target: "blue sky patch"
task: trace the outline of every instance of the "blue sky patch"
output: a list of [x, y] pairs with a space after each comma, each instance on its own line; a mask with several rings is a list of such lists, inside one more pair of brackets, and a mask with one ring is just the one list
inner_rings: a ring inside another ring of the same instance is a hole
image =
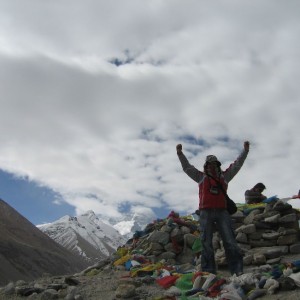
[[75, 215], [75, 210], [73, 206], [69, 205], [62, 200], [60, 195], [49, 188], [41, 186], [36, 183], [25, 178], [19, 178], [10, 173], [0, 170], [0, 198], [10, 205], [19, 213], [35, 225], [41, 224], [47, 222], [52, 222], [60, 218], [65, 215]]

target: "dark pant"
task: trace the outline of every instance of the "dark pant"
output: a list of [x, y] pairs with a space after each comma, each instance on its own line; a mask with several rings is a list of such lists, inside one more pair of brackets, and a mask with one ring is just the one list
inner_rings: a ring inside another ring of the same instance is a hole
[[231, 218], [229, 214], [226, 209], [201, 209], [200, 212], [200, 219], [201, 239], [203, 248], [201, 254], [201, 263], [202, 271], [204, 271], [212, 273], [216, 273], [216, 269], [217, 270], [215, 261], [213, 245], [212, 242], [214, 229], [217, 227], [218, 230], [222, 239], [228, 264], [229, 269], [232, 274], [236, 274], [238, 275], [243, 272], [243, 257], [240, 249], [237, 244], [232, 226]]

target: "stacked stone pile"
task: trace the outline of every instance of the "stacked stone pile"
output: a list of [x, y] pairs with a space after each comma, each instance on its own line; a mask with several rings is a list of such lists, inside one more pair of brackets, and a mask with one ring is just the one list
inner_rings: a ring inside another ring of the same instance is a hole
[[[246, 216], [240, 211], [233, 216], [233, 219], [237, 218], [239, 226], [235, 226], [236, 238], [241, 248], [244, 252], [244, 265], [252, 265], [272, 264], [279, 263], [283, 255], [290, 254], [300, 254], [299, 221], [299, 212], [289, 204], [279, 200], [266, 204], [261, 204], [251, 209], [247, 216]], [[222, 247], [216, 246], [218, 264], [222, 265], [226, 263], [224, 252]], [[220, 239], [216, 237], [217, 242], [215, 244], [221, 243]], [[242, 224], [240, 223], [242, 218]]]
[[[290, 204], [277, 200], [270, 203], [256, 205], [242, 206], [236, 214], [232, 216], [234, 229], [236, 234], [236, 238], [240, 247], [244, 253], [244, 265], [258, 265], [279, 263], [282, 257], [287, 254], [300, 254], [300, 238], [299, 221], [300, 215], [298, 210], [292, 208]], [[133, 252], [142, 254], [155, 262], [163, 260], [172, 265], [193, 264], [198, 263], [197, 259], [200, 253], [199, 245], [195, 245], [199, 240], [199, 224], [196, 218], [179, 217], [178, 214], [174, 217], [173, 212], [164, 220], [160, 220], [152, 227], [152, 231], [141, 237], [135, 245]], [[217, 230], [214, 234], [213, 243], [216, 255], [216, 261], [219, 266], [226, 266], [226, 261], [225, 252]]]
[[155, 226], [152, 226], [152, 231], [141, 237], [136, 244], [132, 252], [133, 253], [141, 254], [154, 263], [161, 261], [163, 261], [170, 265], [193, 264], [195, 259], [199, 253], [200, 248], [196, 245], [199, 240], [199, 230], [198, 221], [191, 218], [184, 218], [173, 212], [171, 212], [167, 219], [161, 220], [155, 222]]

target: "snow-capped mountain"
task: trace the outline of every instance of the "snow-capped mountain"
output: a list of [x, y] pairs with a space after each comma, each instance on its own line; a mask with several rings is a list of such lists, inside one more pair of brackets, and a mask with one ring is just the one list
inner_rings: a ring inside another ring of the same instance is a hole
[[140, 212], [138, 213], [129, 213], [125, 214], [120, 218], [107, 218], [106, 216], [98, 215], [99, 218], [104, 222], [111, 225], [127, 240], [131, 238], [136, 231], [140, 231], [142, 230], [150, 223], [156, 218], [153, 214], [147, 214]]
[[52, 223], [39, 225], [37, 227], [62, 246], [74, 252], [79, 254], [89, 260], [96, 261], [101, 258], [107, 257], [112, 253], [120, 246], [126, 244], [126, 239], [114, 228], [110, 225], [101, 221], [99, 217], [92, 211], [89, 211], [77, 217], [65, 216]]

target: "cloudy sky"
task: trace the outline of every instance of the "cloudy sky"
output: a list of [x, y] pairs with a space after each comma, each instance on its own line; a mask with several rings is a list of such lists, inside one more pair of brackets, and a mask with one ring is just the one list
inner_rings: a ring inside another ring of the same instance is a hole
[[[229, 195], [237, 202], [244, 203], [244, 191], [261, 181], [267, 186], [266, 196], [289, 197], [299, 192], [300, 148], [299, 130], [300, 64], [300, 2], [296, 0], [283, 1], [275, 0], [205, 0], [118, 0], [66, 0], [56, 1], [34, 0], [0, 0], [0, 180], [0, 197], [10, 204], [34, 223], [50, 222], [66, 214], [80, 214], [90, 209], [111, 216], [119, 216], [125, 211], [142, 211], [154, 216], [164, 217], [172, 209], [182, 213], [195, 211], [198, 202], [197, 185], [182, 170], [175, 151], [176, 144], [181, 143], [190, 162], [201, 170], [207, 154], [216, 154], [225, 170], [241, 151], [245, 140], [250, 140], [251, 148], [244, 166], [229, 185]], [[300, 200], [293, 200], [293, 205], [297, 206]]]

